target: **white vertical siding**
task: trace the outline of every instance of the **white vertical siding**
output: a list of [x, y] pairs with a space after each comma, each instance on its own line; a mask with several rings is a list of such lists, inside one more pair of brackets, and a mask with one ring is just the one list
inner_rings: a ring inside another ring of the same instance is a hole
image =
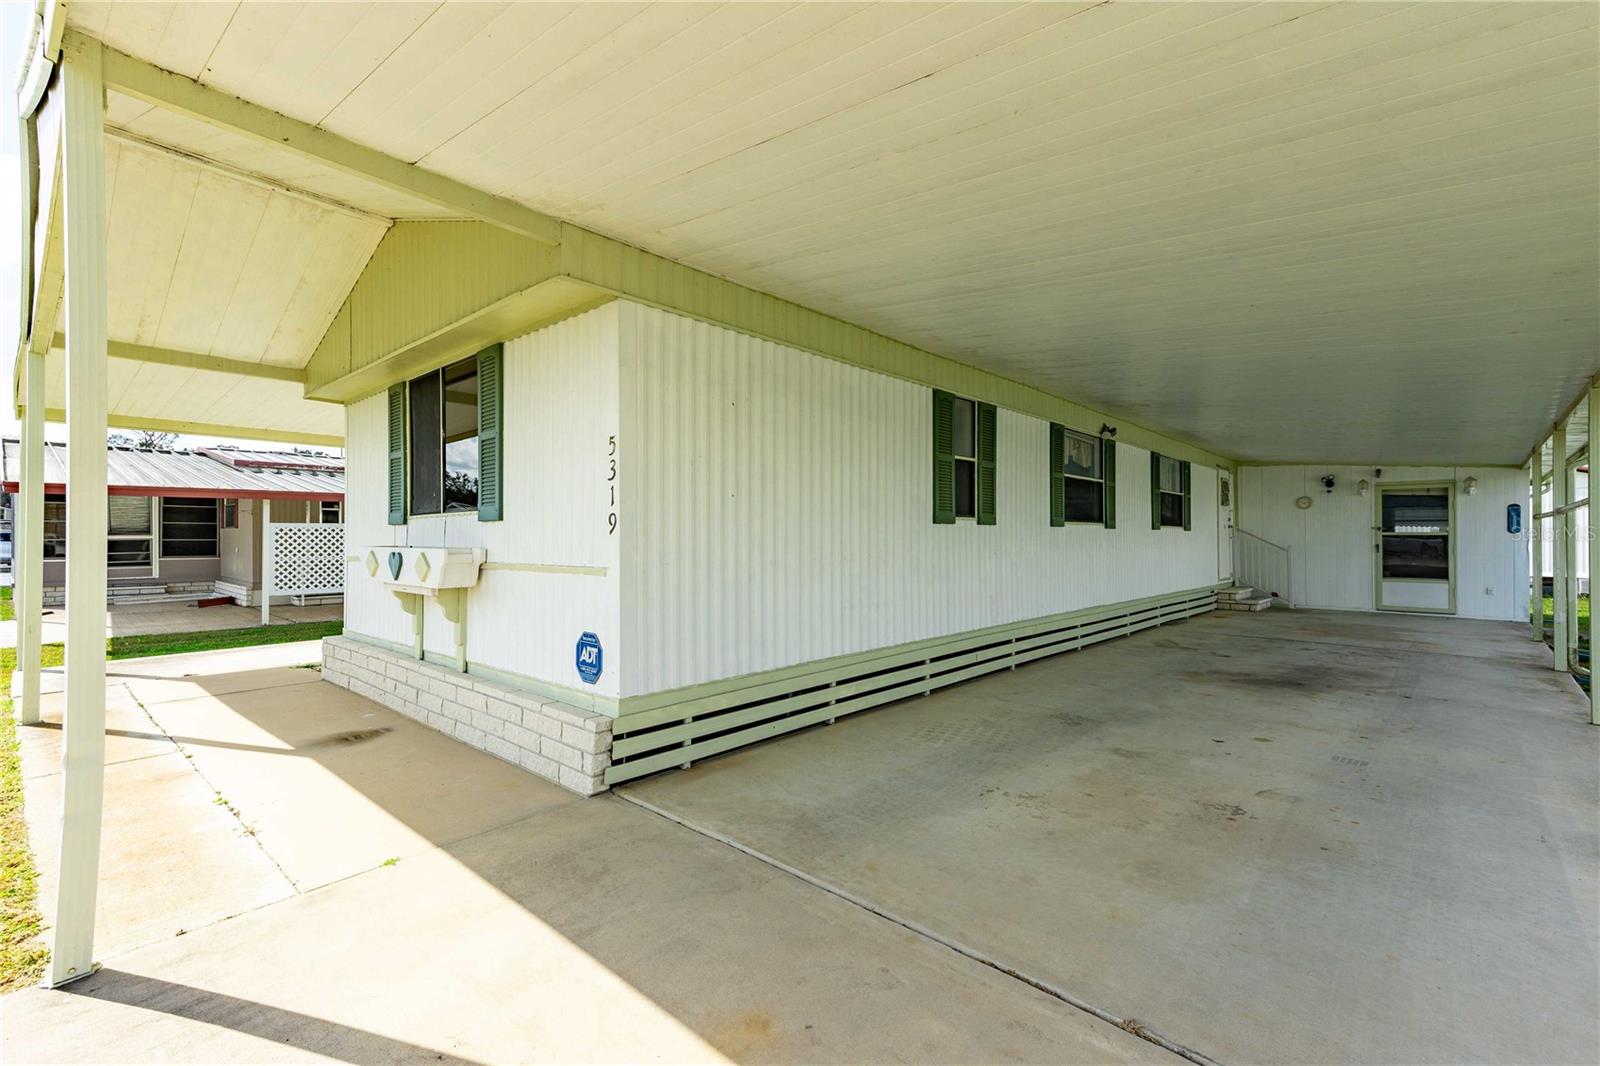
[[[353, 556], [373, 545], [484, 547], [491, 564], [605, 568], [605, 577], [495, 569], [485, 571], [468, 598], [468, 662], [606, 696], [618, 696], [621, 654], [618, 535], [609, 533], [610, 496], [608, 438], [618, 432], [617, 305], [611, 304], [506, 343], [504, 351], [504, 520], [480, 523], [474, 515], [414, 518], [406, 527], [387, 526], [385, 398], [380, 394], [350, 406], [348, 434], [349, 483], [347, 517]], [[360, 564], [352, 564], [347, 590], [347, 625], [351, 632], [409, 644], [411, 624], [393, 595]], [[592, 689], [582, 684], [574, 667], [574, 647], [583, 631], [595, 631], [606, 651], [605, 672]], [[454, 655], [454, 629], [430, 598], [425, 615], [425, 648], [431, 652]]]
[[[1526, 616], [1528, 588], [1527, 538], [1506, 532], [1506, 506], [1518, 502], [1529, 515], [1527, 473], [1515, 469], [1471, 467], [1385, 467], [1380, 481], [1371, 467], [1249, 466], [1240, 468], [1240, 528], [1290, 548], [1294, 603], [1300, 606], [1371, 610], [1374, 606], [1376, 500], [1380, 484], [1426, 481], [1464, 482], [1469, 475], [1478, 479], [1477, 493], [1471, 496], [1455, 492], [1456, 614], [1467, 617], [1518, 620]], [[1326, 493], [1319, 481], [1325, 473], [1335, 476], [1335, 492]], [[1369, 496], [1358, 497], [1355, 486], [1364, 478], [1370, 482]], [[1294, 500], [1303, 495], [1313, 499], [1310, 509], [1297, 509]]]
[[1003, 409], [998, 412], [996, 527], [931, 522], [931, 406], [930, 389], [641, 305], [621, 302], [624, 438], [629, 488], [623, 595], [629, 623], [623, 695], [641, 694], [915, 640], [1214, 583], [1217, 577], [1216, 477], [1199, 467], [1193, 479], [1193, 531], [1150, 529], [1148, 452], [1119, 447], [1118, 529], [1048, 525], [1048, 423]]

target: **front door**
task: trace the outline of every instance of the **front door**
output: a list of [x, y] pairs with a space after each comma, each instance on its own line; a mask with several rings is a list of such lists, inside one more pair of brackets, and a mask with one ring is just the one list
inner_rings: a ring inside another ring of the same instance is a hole
[[1234, 520], [1231, 478], [1227, 473], [1219, 471], [1218, 494], [1218, 576], [1220, 581], [1230, 580], [1233, 576], [1232, 544]]
[[1454, 613], [1453, 483], [1386, 485], [1377, 492], [1375, 538], [1375, 605], [1380, 610], [1443, 613]]

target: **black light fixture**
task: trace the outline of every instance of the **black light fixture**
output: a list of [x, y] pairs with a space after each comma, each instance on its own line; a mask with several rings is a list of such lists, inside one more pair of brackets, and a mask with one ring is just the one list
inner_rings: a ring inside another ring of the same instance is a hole
[[1101, 436], [1111, 438], [1115, 438], [1117, 431], [1117, 427], [1103, 423], [1099, 431]]
[[1324, 474], [1320, 480], [1322, 485], [1327, 493], [1333, 493], [1336, 480], [1332, 474]]

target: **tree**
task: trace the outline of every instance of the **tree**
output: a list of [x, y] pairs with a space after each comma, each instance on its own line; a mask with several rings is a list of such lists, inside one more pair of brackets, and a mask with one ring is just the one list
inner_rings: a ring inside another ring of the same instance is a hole
[[132, 448], [143, 451], [167, 450], [173, 447], [177, 440], [177, 433], [141, 430], [131, 435], [119, 432], [108, 434], [107, 440], [108, 444], [115, 447]]

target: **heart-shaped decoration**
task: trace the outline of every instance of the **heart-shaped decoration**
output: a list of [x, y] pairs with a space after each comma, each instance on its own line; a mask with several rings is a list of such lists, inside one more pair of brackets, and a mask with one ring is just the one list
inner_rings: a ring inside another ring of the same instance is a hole
[[397, 551], [390, 551], [388, 558], [388, 562], [390, 573], [393, 578], [398, 579], [400, 575], [403, 563], [403, 556], [401, 552]]

